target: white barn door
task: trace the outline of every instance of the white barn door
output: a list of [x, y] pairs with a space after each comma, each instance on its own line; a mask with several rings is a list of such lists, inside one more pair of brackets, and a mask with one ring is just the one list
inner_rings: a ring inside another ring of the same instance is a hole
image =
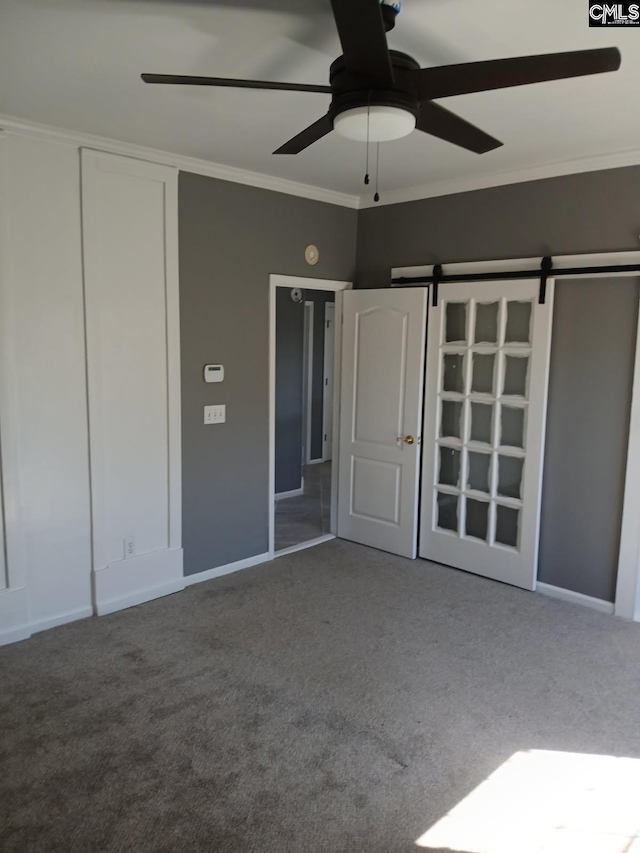
[[84, 150], [82, 154], [82, 203], [84, 244], [94, 571], [96, 605], [99, 615], [183, 588], [181, 536], [180, 375], [177, 252], [177, 169]]
[[345, 291], [343, 306], [343, 333], [339, 452], [338, 536], [409, 558], [416, 558], [422, 400], [427, 288], [417, 288]]
[[548, 282], [545, 304], [538, 304], [539, 282], [531, 280], [440, 285], [438, 306], [430, 308], [425, 399], [424, 448], [420, 549], [421, 557], [528, 589], [535, 589], [537, 566], [541, 488], [554, 283]]

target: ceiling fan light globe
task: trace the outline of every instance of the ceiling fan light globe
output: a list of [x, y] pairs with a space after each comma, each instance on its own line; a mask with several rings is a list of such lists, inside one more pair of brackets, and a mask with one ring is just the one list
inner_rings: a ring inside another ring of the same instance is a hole
[[416, 128], [416, 118], [413, 113], [408, 110], [390, 106], [373, 105], [369, 107], [358, 107], [347, 110], [337, 115], [334, 120], [334, 129], [337, 133], [345, 138], [362, 142], [382, 142], [396, 140], [408, 135]]

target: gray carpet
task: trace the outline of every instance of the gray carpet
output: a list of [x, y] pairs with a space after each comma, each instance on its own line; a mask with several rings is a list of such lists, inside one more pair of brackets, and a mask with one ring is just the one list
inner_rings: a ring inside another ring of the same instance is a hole
[[208, 851], [216, 853], [416, 853], [415, 840], [517, 750], [544, 749], [640, 757], [640, 626], [421, 561], [413, 563], [337, 540], [118, 614], [68, 625], [0, 650], [0, 848], [4, 851]]

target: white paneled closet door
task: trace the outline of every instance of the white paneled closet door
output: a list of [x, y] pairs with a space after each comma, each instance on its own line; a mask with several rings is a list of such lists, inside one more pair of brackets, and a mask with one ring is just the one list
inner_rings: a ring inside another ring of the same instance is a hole
[[183, 588], [181, 537], [180, 382], [177, 247], [177, 169], [84, 150], [82, 154], [82, 197], [84, 242], [94, 566], [96, 603], [99, 615]]
[[7, 253], [9, 188], [8, 184], [7, 141], [6, 135], [0, 131], [0, 353], [0, 438], [2, 442], [2, 451], [0, 504], [0, 645], [30, 636], [29, 619], [28, 594], [24, 559], [7, 561], [7, 530], [4, 494], [7, 487], [7, 467], [15, 464], [16, 456], [15, 445], [17, 426], [14, 407], [8, 404], [15, 399], [12, 393], [14, 385], [11, 367], [13, 354], [11, 345], [11, 290], [9, 283], [11, 268]]
[[0, 438], [2, 445], [2, 511], [0, 515], [0, 538], [4, 538], [0, 571], [0, 644], [27, 637], [34, 632], [92, 614], [88, 450], [79, 165], [78, 148], [70, 143], [0, 131]]
[[544, 305], [538, 302], [539, 284], [538, 280], [440, 284], [438, 306], [430, 308], [427, 346], [420, 556], [451, 566], [528, 589], [536, 589], [540, 505], [554, 286], [549, 280]]

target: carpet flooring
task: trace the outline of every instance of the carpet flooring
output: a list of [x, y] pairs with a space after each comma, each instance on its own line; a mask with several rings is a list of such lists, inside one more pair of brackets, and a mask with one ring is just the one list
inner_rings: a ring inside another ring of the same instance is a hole
[[417, 853], [416, 840], [516, 752], [538, 749], [640, 758], [640, 626], [439, 566], [406, 560], [336, 540], [126, 611], [57, 628], [0, 650], [0, 850], [29, 851], [202, 851], [228, 853]]

